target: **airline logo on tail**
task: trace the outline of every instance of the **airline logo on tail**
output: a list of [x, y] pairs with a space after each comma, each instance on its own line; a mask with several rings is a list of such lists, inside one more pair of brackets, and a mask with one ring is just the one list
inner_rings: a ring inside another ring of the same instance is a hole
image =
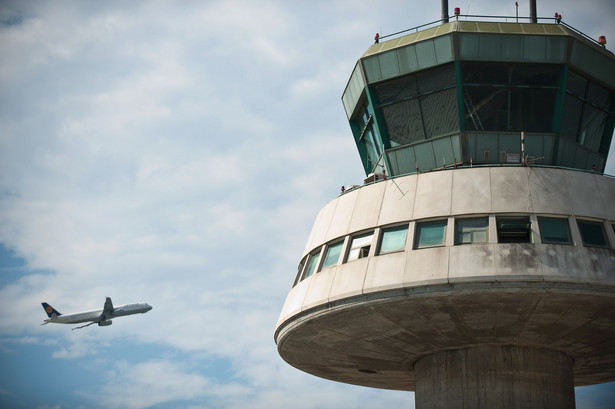
[[57, 316], [61, 316], [62, 314], [60, 313], [47, 303], [43, 301], [42, 305], [49, 318], [53, 318], [53, 315]]

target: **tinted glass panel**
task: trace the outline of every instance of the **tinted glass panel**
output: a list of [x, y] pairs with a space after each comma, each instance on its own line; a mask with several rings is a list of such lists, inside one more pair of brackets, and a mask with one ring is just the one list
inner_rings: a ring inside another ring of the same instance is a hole
[[564, 218], [544, 218], [542, 217], [538, 219], [541, 235], [542, 243], [565, 244], [572, 244], [569, 227], [568, 219]]
[[375, 87], [378, 100], [380, 104], [385, 104], [409, 98], [418, 95], [418, 93], [415, 76], [406, 76], [406, 77], [381, 84]]
[[583, 244], [587, 246], [591, 246], [608, 247], [608, 243], [606, 237], [604, 229], [603, 224], [599, 222], [594, 222], [578, 220], [577, 221]]
[[385, 230], [383, 230], [383, 233], [380, 250], [380, 254], [383, 254], [403, 250], [405, 246], [407, 233], [407, 226], [398, 227]]
[[583, 117], [580, 130], [579, 129], [578, 142], [581, 144], [594, 151], [598, 151], [606, 123], [607, 118], [607, 114], [587, 104], [584, 107]]
[[587, 84], [587, 80], [579, 76], [572, 72], [568, 72], [567, 88], [566, 86], [567, 90], [580, 97], [584, 97]]
[[559, 69], [558, 67], [549, 65], [523, 65], [513, 66], [511, 70], [511, 85], [534, 86], [544, 87], [549, 86], [555, 87], [557, 84]]
[[310, 277], [316, 270], [316, 266], [317, 266], [320, 254], [320, 250], [312, 255], [311, 256], [307, 267], [304, 275], [304, 279]]
[[421, 98], [421, 104], [427, 138], [431, 138], [437, 136], [453, 132], [459, 129], [456, 88], [444, 91], [435, 93]]
[[604, 109], [608, 109], [610, 105], [610, 96], [608, 91], [600, 86], [594, 83], [590, 83], [588, 90], [587, 97], [588, 101], [595, 104]]
[[330, 267], [337, 264], [343, 245], [343, 241], [338, 242], [332, 245], [328, 246], [322, 268], [323, 269]]
[[416, 247], [418, 248], [442, 245], [444, 244], [445, 236], [446, 232], [447, 220], [440, 220], [431, 222], [417, 223], [416, 234]]
[[580, 123], [583, 105], [582, 101], [570, 95], [566, 95], [564, 103], [564, 115], [562, 115], [562, 119], [560, 131], [562, 135], [572, 140], [576, 140], [577, 131]]
[[488, 242], [488, 218], [474, 218], [470, 219], [458, 219], [456, 222], [457, 240], [457, 244], [484, 243]]
[[419, 141], [425, 139], [425, 136], [418, 99], [412, 99], [384, 107], [382, 111], [384, 115], [389, 135], [390, 141], [399, 145], [403, 145]]

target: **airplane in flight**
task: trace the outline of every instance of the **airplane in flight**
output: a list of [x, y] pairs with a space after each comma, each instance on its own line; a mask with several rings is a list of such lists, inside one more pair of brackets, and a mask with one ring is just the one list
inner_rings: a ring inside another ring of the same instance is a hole
[[106, 301], [102, 310], [89, 311], [65, 315], [60, 313], [47, 303], [43, 301], [42, 305], [49, 318], [44, 321], [43, 325], [50, 323], [75, 324], [92, 321], [85, 325], [73, 328], [73, 330], [83, 328], [95, 324], [99, 326], [108, 326], [112, 324], [112, 318], [141, 313], [145, 313], [153, 308], [146, 303], [135, 303], [114, 307], [110, 297], [106, 297]]

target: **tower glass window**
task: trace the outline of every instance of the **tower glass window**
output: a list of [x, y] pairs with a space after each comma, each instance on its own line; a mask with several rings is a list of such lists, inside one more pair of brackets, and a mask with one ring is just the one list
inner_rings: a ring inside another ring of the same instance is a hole
[[454, 132], [459, 130], [459, 126], [455, 80], [455, 73], [453, 64], [449, 64], [434, 68], [415, 74], [409, 75], [379, 84], [375, 88], [379, 106], [383, 114], [391, 147], [402, 146]]
[[586, 246], [608, 247], [608, 243], [605, 232], [604, 228], [603, 223], [584, 220], [577, 220], [577, 222], [583, 243]]
[[350, 249], [347, 257], [347, 261], [351, 261], [366, 257], [368, 256], [371, 245], [373, 238], [373, 232], [367, 234], [359, 236], [353, 237], [351, 243]]
[[400, 226], [396, 227], [383, 230], [379, 254], [385, 254], [389, 253], [403, 250], [405, 246], [408, 228], [408, 226]]
[[320, 250], [311, 255], [307, 266], [304, 274], [303, 279], [305, 279], [309, 277], [315, 273], [320, 257]]
[[327, 246], [325, 258], [321, 269], [323, 270], [327, 268], [337, 264], [340, 256], [343, 244], [343, 240], [338, 242], [331, 245]]
[[415, 246], [417, 248], [423, 248], [444, 245], [446, 233], [447, 220], [439, 220], [437, 221], [421, 222], [417, 224]]
[[531, 224], [528, 216], [496, 216], [498, 239], [498, 243], [531, 243]]
[[476, 131], [504, 131], [551, 132], [555, 106], [559, 66], [546, 64], [512, 64], [490, 63], [462, 63], [462, 85], [466, 129]]
[[305, 265], [305, 259], [303, 259], [300, 263], [298, 267], [298, 271], [294, 282], [293, 284], [293, 288], [300, 280], [301, 276], [301, 274]]
[[456, 244], [468, 244], [487, 243], [488, 239], [488, 217], [481, 217], [479, 218], [457, 219], [456, 222]]
[[558, 244], [572, 244], [568, 218], [559, 218], [539, 217], [538, 222], [541, 235], [541, 239], [543, 243]]

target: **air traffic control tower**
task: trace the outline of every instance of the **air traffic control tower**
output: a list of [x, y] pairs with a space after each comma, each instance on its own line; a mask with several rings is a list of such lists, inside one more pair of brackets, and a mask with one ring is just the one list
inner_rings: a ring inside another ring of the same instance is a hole
[[615, 178], [603, 175], [615, 123], [615, 56], [601, 44], [553, 18], [532, 22], [471, 21], [469, 17], [386, 37], [366, 50], [354, 67], [342, 99], [366, 175], [363, 186], [350, 187], [319, 212], [274, 333], [281, 358], [298, 369], [326, 379], [377, 388], [414, 391], [417, 409], [446, 408], [575, 408], [574, 387], [615, 381]]

